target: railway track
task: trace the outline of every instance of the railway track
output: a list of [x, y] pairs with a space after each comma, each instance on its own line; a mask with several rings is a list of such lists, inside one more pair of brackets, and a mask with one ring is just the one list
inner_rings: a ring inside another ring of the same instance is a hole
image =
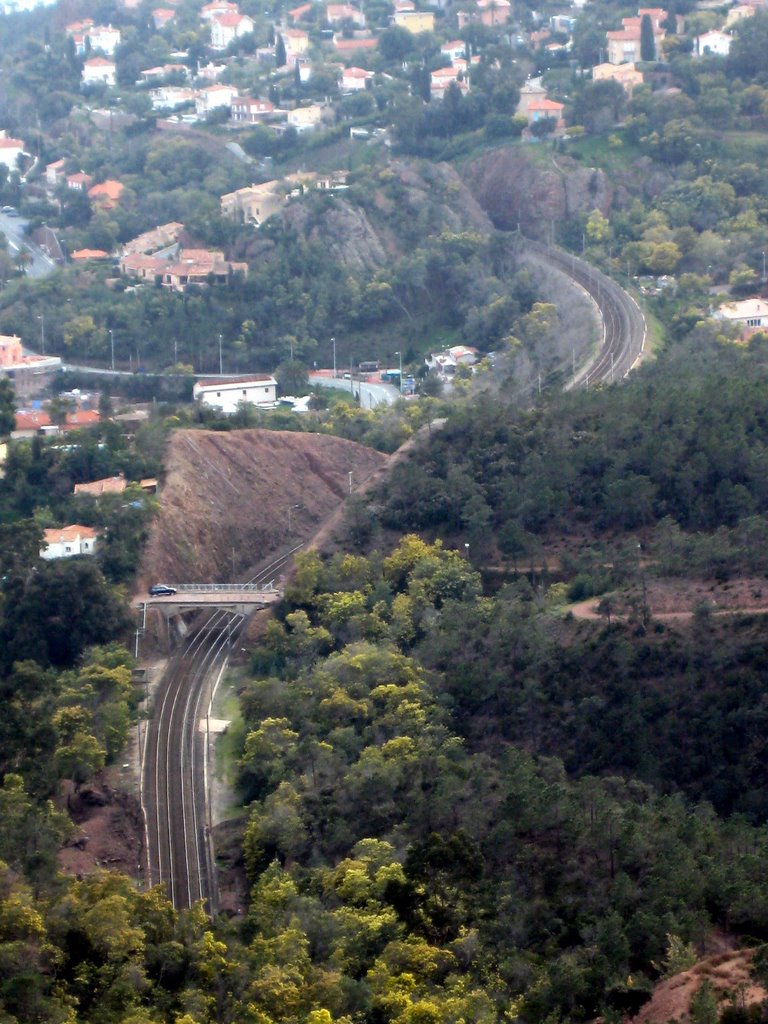
[[[199, 724], [206, 721], [215, 685], [226, 667], [230, 645], [244, 619], [228, 612], [213, 612], [171, 662], [155, 698], [154, 715], [148, 725], [142, 767], [142, 802], [145, 816], [148, 866], [151, 885], [164, 884], [175, 907], [182, 909], [204, 900], [211, 915], [218, 910], [215, 864], [210, 833], [210, 813], [207, 784], [208, 733]], [[613, 382], [626, 376], [642, 356], [646, 337], [646, 321], [637, 303], [617, 283], [578, 257], [527, 239], [525, 244], [538, 258], [562, 271], [590, 295], [601, 313], [602, 339], [597, 351], [579, 368], [568, 375], [566, 388]], [[273, 573], [293, 555], [295, 548], [265, 568], [264, 572]], [[246, 582], [262, 584], [268, 577], [263, 574]], [[557, 372], [561, 387], [564, 374]]]
[[589, 294], [600, 311], [603, 328], [602, 340], [598, 349], [587, 362], [573, 372], [565, 385], [566, 389], [600, 383], [612, 383], [626, 376], [637, 363], [644, 351], [647, 331], [645, 318], [636, 301], [612, 279], [587, 262], [559, 249], [526, 239], [525, 247], [535, 253], [538, 258], [566, 274]]
[[[154, 697], [153, 714], [148, 723], [141, 767], [142, 791], [149, 885], [164, 885], [176, 909], [185, 909], [202, 900], [212, 916], [218, 911], [218, 901], [208, 788], [208, 719], [215, 688], [226, 667], [231, 646], [244, 620], [243, 616], [225, 611], [209, 613], [172, 659]], [[296, 547], [265, 567], [263, 573], [274, 574], [295, 553]], [[246, 582], [260, 585], [267, 577], [261, 574]]]

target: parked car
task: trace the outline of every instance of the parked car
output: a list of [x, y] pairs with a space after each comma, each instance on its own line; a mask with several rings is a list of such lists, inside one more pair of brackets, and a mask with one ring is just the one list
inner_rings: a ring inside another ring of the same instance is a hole
[[2, 213], [10, 217], [14, 217], [18, 216], [17, 210], [12, 206], [2, 206]]
[[176, 594], [177, 590], [170, 586], [162, 584], [155, 584], [150, 588], [149, 593], [150, 596], [171, 596]]

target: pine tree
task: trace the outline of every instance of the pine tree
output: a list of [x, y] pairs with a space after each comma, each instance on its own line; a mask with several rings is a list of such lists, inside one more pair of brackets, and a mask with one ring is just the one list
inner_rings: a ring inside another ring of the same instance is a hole
[[655, 48], [655, 43], [652, 24], [649, 14], [643, 14], [641, 21], [640, 48], [642, 61], [653, 61], [656, 59]]

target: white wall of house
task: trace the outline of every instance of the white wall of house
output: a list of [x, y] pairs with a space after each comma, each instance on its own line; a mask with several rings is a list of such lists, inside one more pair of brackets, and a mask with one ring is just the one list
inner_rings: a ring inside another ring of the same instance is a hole
[[96, 549], [98, 538], [94, 531], [87, 528], [79, 528], [68, 527], [58, 530], [54, 529], [43, 531], [47, 545], [40, 550], [40, 557], [49, 560], [72, 557], [83, 555], [92, 555]]
[[193, 398], [208, 407], [220, 409], [224, 415], [233, 415], [242, 403], [248, 403], [255, 406], [272, 407], [276, 402], [277, 382], [273, 377], [265, 377], [260, 379], [208, 382], [203, 381], [196, 383], [193, 389]]

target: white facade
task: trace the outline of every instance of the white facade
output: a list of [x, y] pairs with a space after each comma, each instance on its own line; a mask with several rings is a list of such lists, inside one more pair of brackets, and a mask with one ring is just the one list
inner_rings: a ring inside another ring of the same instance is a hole
[[18, 163], [18, 157], [24, 153], [24, 143], [20, 140], [8, 137], [4, 131], [0, 133], [0, 164], [4, 164], [10, 171], [17, 169]]
[[64, 527], [44, 530], [44, 538], [47, 545], [40, 550], [40, 557], [49, 560], [93, 554], [96, 548], [98, 533], [90, 527], [78, 525], [72, 525]]
[[116, 66], [114, 62], [105, 58], [96, 57], [86, 61], [83, 66], [82, 75], [82, 81], [83, 85], [89, 85], [99, 83], [104, 83], [109, 86], [114, 86], [116, 83]]
[[117, 48], [121, 41], [121, 35], [120, 30], [110, 26], [94, 26], [88, 30], [86, 34], [93, 51], [98, 51], [108, 56], [113, 56]]
[[199, 91], [195, 101], [195, 107], [198, 117], [205, 117], [215, 109], [223, 107], [230, 108], [232, 101], [238, 97], [238, 88], [231, 86], [218, 84]]
[[211, 18], [211, 48], [215, 50], [225, 50], [235, 39], [254, 31], [254, 22], [250, 17], [236, 13], [225, 13]]
[[220, 409], [224, 415], [233, 415], [242, 403], [246, 403], [265, 408], [273, 408], [276, 403], [277, 382], [274, 377], [267, 375], [254, 375], [249, 377], [222, 379], [200, 380], [193, 386], [193, 399], [208, 407]]
[[702, 56], [708, 55], [724, 56], [728, 56], [733, 38], [732, 36], [722, 31], [713, 30], [696, 37], [695, 55]]
[[743, 328], [763, 328], [768, 327], [768, 302], [760, 298], [751, 298], [721, 305], [715, 315], [715, 319], [727, 320]]

